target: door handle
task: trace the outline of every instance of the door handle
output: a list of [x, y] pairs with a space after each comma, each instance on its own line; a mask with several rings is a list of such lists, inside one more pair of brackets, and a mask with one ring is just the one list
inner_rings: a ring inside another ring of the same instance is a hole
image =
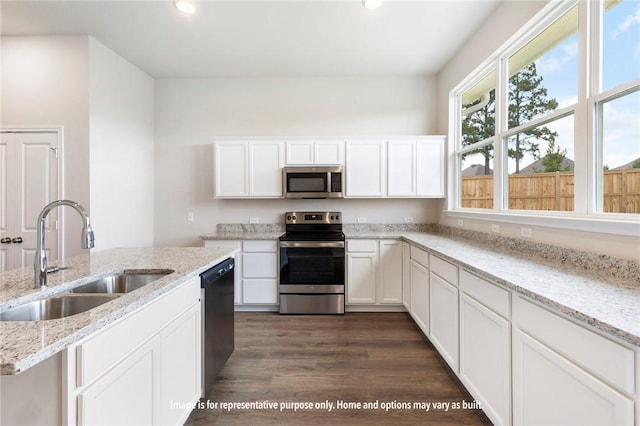
[[9, 237], [3, 237], [5, 238], [1, 238], [0, 241], [1, 244], [10, 244], [12, 241], [13, 240]]
[[23, 241], [22, 237], [14, 237], [11, 242], [14, 243], [22, 243]]

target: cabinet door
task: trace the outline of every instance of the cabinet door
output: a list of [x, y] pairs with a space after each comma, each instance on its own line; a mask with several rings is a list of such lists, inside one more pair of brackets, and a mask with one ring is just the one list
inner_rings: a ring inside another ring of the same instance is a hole
[[377, 278], [376, 269], [377, 253], [347, 253], [347, 303], [352, 304], [374, 304], [376, 301], [376, 288]]
[[282, 197], [282, 177], [283, 155], [283, 142], [262, 141], [250, 142], [249, 176], [250, 176], [249, 192], [251, 197]]
[[401, 241], [393, 240], [380, 240], [380, 278], [378, 288], [377, 302], [383, 304], [402, 304], [402, 300], [403, 252]]
[[190, 310], [186, 312], [164, 330], [161, 335], [161, 375], [160, 379], [161, 393], [160, 397], [162, 414], [161, 424], [166, 425], [180, 425], [184, 423], [192, 410], [187, 409], [173, 408], [171, 402], [195, 403], [201, 396], [201, 304], [195, 304]]
[[425, 334], [427, 336], [429, 336], [429, 271], [424, 266], [411, 259], [410, 285], [411, 308], [410, 312], [415, 321]]
[[346, 163], [345, 167], [347, 176], [346, 185], [346, 197], [382, 197], [386, 195], [386, 141], [348, 141], [346, 149]]
[[78, 425], [107, 425], [124, 424], [147, 425], [156, 424], [160, 421], [154, 414], [156, 407], [154, 403], [157, 399], [155, 394], [159, 388], [154, 385], [154, 375], [158, 362], [157, 337], [137, 350], [123, 362], [111, 370], [86, 390], [78, 396]]
[[413, 141], [388, 141], [388, 196], [393, 197], [415, 197], [416, 193], [416, 143]]
[[484, 411], [494, 424], [498, 425], [511, 424], [511, 331], [510, 322], [467, 295], [461, 291], [460, 296], [460, 368], [459, 377], [474, 398], [482, 403]]
[[444, 137], [435, 137], [428, 140], [421, 140], [417, 142], [417, 196], [422, 197], [444, 197]]
[[286, 141], [286, 164], [295, 165], [309, 165], [314, 163], [314, 141]]
[[344, 141], [316, 141], [314, 145], [314, 158], [315, 164], [322, 165], [329, 165], [344, 164]]
[[226, 198], [249, 197], [249, 171], [248, 167], [249, 149], [249, 144], [246, 142], [216, 142], [214, 146], [214, 197], [219, 198]]
[[458, 372], [458, 289], [437, 275], [432, 272], [430, 275], [430, 284], [429, 288], [430, 300], [430, 336], [432, 343], [436, 346], [440, 353], [450, 366], [454, 372]]
[[560, 425], [628, 425], [634, 423], [634, 402], [600, 381], [540, 342], [530, 337], [518, 329], [514, 329], [513, 336], [513, 423], [520, 425], [556, 424]]
[[403, 264], [402, 269], [402, 295], [403, 303], [408, 312], [410, 310], [411, 305], [410, 302], [410, 275], [411, 265], [410, 250], [410, 246], [407, 242], [402, 242], [402, 254], [403, 258], [402, 260]]

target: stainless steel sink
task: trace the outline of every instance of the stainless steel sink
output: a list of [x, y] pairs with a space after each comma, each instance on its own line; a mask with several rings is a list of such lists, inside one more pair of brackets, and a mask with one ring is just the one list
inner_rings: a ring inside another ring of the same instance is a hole
[[84, 312], [108, 302], [120, 296], [117, 294], [66, 294], [64, 295], [38, 300], [18, 306], [0, 313], [0, 321], [35, 321], [57, 319], [67, 317]]
[[130, 270], [121, 273], [110, 275], [76, 287], [71, 290], [74, 293], [128, 293], [140, 288], [175, 271], [172, 270], [155, 270], [151, 272], [147, 270], [143, 271]]

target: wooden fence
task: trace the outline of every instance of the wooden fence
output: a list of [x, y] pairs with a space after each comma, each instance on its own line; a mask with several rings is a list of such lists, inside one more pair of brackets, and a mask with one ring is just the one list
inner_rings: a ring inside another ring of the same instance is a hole
[[[556, 172], [554, 173], [543, 173], [510, 175], [508, 188], [509, 194], [509, 209], [536, 210], [574, 211], [574, 172]], [[603, 212], [640, 213], [640, 169], [605, 170], [603, 180], [604, 197]], [[462, 177], [462, 207], [481, 208], [493, 208], [493, 175], [485, 176]]]

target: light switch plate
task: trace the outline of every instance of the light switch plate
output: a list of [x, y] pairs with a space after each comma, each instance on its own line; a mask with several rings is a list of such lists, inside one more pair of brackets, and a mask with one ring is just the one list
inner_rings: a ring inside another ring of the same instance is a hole
[[255, 217], [250, 217], [249, 222], [251, 224], [258, 224], [259, 222], [259, 218]]

